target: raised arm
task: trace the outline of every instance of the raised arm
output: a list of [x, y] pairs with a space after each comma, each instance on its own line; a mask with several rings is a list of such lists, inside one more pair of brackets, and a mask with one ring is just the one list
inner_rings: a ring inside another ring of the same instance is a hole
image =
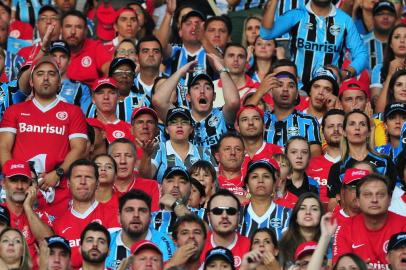
[[173, 17], [176, 7], [176, 0], [166, 0], [166, 4], [167, 4], [166, 10], [163, 21], [158, 29], [155, 33], [155, 35], [161, 43], [162, 47], [164, 51], [164, 58], [166, 58], [170, 56], [170, 50], [168, 47], [170, 37], [172, 32], [171, 25]]
[[265, 28], [272, 28], [274, 24], [275, 13], [278, 2], [278, 0], [269, 0], [265, 6], [264, 16], [263, 17], [262, 22], [262, 26]]

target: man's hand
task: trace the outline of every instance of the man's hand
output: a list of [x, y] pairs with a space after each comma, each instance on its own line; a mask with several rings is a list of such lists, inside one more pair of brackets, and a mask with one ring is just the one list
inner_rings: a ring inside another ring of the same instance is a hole
[[224, 63], [222, 59], [216, 55], [212, 53], [208, 53], [207, 56], [211, 67], [217, 72], [218, 72], [224, 68]]
[[327, 111], [333, 109], [339, 109], [339, 105], [338, 97], [334, 95], [331, 93], [324, 95], [324, 101], [326, 108]]
[[257, 250], [254, 250], [247, 253], [243, 256], [240, 268], [240, 270], [253, 270], [257, 268], [259, 266], [263, 259], [263, 256], [261, 252]]
[[173, 256], [168, 263], [172, 267], [177, 266], [181, 266], [185, 264], [191, 256], [195, 255], [198, 249], [195, 245], [194, 243], [188, 243], [182, 246], [177, 249]]
[[55, 24], [52, 24], [47, 27], [46, 32], [42, 40], [42, 47], [46, 49], [44, 50], [48, 50], [50, 45], [52, 35], [55, 28]]
[[30, 209], [32, 210], [37, 197], [37, 188], [36, 184], [34, 184], [28, 188], [26, 192], [26, 197], [23, 204], [24, 209]]
[[50, 250], [46, 241], [44, 240], [43, 239], [40, 243], [39, 248], [39, 270], [48, 269], [48, 262], [49, 258]]
[[275, 73], [271, 73], [271, 74], [266, 75], [264, 79], [262, 80], [260, 85], [257, 90], [258, 91], [262, 93], [268, 93], [272, 94], [272, 89], [275, 88], [279, 87], [281, 86], [281, 82], [275, 77]]
[[336, 231], [337, 227], [337, 220], [334, 218], [332, 213], [330, 212], [329, 212], [324, 215], [323, 216], [320, 223], [321, 230], [321, 234], [325, 236], [332, 237]]
[[171, 208], [174, 203], [175, 203], [176, 199], [175, 197], [174, 197], [170, 194], [166, 194], [164, 195], [160, 198], [159, 203], [160, 204], [164, 205], [167, 208]]
[[137, 138], [135, 138], [135, 142], [136, 146], [142, 149], [144, 155], [145, 153], [147, 156], [151, 156], [156, 148], [158, 147], [159, 143], [159, 141], [155, 138], [145, 141], [145, 142], [140, 140]]
[[38, 185], [40, 189], [45, 191], [50, 187], [55, 187], [60, 179], [59, 180], [59, 176], [57, 175], [55, 170], [52, 171], [48, 173], [44, 173], [40, 174]]
[[166, 5], [167, 5], [166, 9], [166, 13], [167, 13], [172, 16], [173, 16], [174, 13], [176, 9], [176, 0], [166, 0]]
[[186, 75], [186, 73], [191, 72], [193, 72], [193, 67], [197, 65], [198, 61], [196, 60], [192, 60], [194, 61], [189, 62], [180, 68], [177, 72], [179, 72], [181, 76], [182, 77]]

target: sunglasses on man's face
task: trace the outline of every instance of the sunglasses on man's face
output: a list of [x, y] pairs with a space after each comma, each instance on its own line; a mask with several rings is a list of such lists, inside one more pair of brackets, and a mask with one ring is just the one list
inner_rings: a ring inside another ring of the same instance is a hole
[[238, 210], [236, 208], [232, 207], [216, 207], [210, 210], [210, 212], [214, 215], [222, 215], [224, 212], [225, 211], [227, 215], [236, 215]]

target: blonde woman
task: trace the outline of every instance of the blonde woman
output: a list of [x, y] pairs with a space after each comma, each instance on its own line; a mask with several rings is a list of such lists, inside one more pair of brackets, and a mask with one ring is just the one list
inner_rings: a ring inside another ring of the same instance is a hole
[[20, 231], [16, 229], [10, 227], [1, 232], [0, 237], [0, 269], [11, 270], [28, 270], [32, 269], [32, 265], [28, 247], [27, 243], [24, 237]]

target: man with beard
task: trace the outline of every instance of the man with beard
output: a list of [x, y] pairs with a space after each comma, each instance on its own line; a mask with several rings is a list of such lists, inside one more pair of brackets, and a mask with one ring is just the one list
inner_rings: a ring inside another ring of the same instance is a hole
[[109, 247], [111, 240], [110, 235], [108, 231], [104, 226], [97, 222], [90, 222], [84, 229], [80, 237], [81, 243], [80, 252], [82, 256], [83, 262], [82, 266], [79, 270], [105, 270], [105, 261], [109, 252]]
[[234, 265], [236, 269], [239, 269], [243, 255], [249, 251], [250, 247], [250, 240], [246, 237], [241, 235], [237, 232], [239, 221], [241, 205], [237, 197], [229, 191], [224, 189], [219, 189], [210, 199], [207, 204], [208, 218], [212, 230], [208, 235], [205, 243], [204, 250], [201, 254], [200, 260], [201, 264], [204, 260], [204, 255], [213, 248], [220, 246], [228, 248], [234, 256]]
[[319, 183], [320, 189], [320, 198], [323, 203], [328, 203], [327, 190], [327, 181], [329, 172], [332, 165], [337, 162], [341, 159], [340, 144], [343, 132], [344, 111], [336, 109], [331, 110], [327, 111], [322, 120], [321, 127], [322, 132], [324, 136], [326, 143], [324, 150], [324, 155], [317, 156], [311, 158], [309, 165], [306, 171], [307, 175], [315, 179]]
[[166, 261], [171, 258], [175, 250], [175, 246], [171, 238], [167, 235], [153, 229], [149, 227], [151, 216], [151, 197], [143, 191], [136, 189], [132, 189], [119, 198], [119, 218], [122, 229], [111, 233], [110, 235], [112, 240], [110, 246], [110, 252], [106, 262], [106, 267], [113, 269], [117, 269], [123, 259], [131, 255], [131, 247], [137, 242], [141, 240], [147, 240], [152, 242], [158, 246], [163, 254], [163, 260]]
[[182, 267], [189, 270], [198, 270], [200, 266], [200, 262], [199, 259], [202, 253], [203, 248], [206, 240], [207, 234], [206, 227], [203, 221], [198, 217], [194, 215], [185, 215], [177, 220], [174, 226], [174, 231], [172, 236], [177, 246], [177, 250], [171, 260], [165, 264], [166, 269], [173, 267]]
[[191, 182], [189, 173], [181, 167], [177, 166], [173, 166], [168, 168], [164, 173], [160, 192], [161, 196], [159, 201], [161, 210], [152, 213], [151, 226], [152, 227], [161, 232], [167, 234], [172, 234], [175, 222], [180, 217], [192, 212], [197, 214], [201, 219], [205, 212], [205, 208], [197, 209], [188, 208], [187, 204], [191, 191]]
[[310, 80], [314, 70], [326, 64], [338, 65], [345, 53], [345, 49], [349, 49], [352, 57], [352, 63], [342, 73], [342, 77], [346, 79], [354, 76], [362, 71], [366, 67], [368, 57], [366, 49], [356, 28], [350, 16], [340, 9], [336, 9], [330, 0], [314, 0], [310, 1], [303, 7], [291, 10], [279, 17], [277, 23], [274, 22], [275, 13], [279, 0], [272, 0], [267, 3], [264, 14], [260, 31], [260, 36], [267, 40], [277, 38], [288, 32], [292, 35], [291, 48], [292, 61], [294, 60], [298, 69], [298, 75], [306, 85]]
[[51, 229], [51, 219], [48, 214], [44, 212], [34, 211], [33, 206], [36, 199], [37, 191], [37, 186], [33, 182], [28, 162], [23, 162], [16, 160], [9, 160], [4, 163], [2, 170], [5, 177], [3, 187], [6, 192], [6, 202], [2, 206], [9, 210], [10, 218], [10, 226], [19, 230], [22, 232], [28, 245], [30, 254], [33, 260], [33, 269], [38, 269], [37, 259], [38, 253], [37, 243], [54, 234]]

